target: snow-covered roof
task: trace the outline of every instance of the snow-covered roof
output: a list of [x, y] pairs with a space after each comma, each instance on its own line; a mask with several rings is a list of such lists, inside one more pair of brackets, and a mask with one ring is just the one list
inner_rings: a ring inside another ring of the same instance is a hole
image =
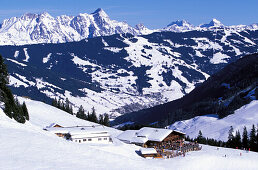
[[[150, 140], [151, 141], [155, 141], [160, 142], [164, 140], [169, 134], [173, 132], [173, 130], [169, 129], [158, 128], [144, 127], [139, 130], [127, 130], [119, 135], [117, 138], [123, 141], [127, 141], [131, 143], [142, 143], [142, 144]], [[185, 134], [183, 133], [178, 131], [174, 131], [178, 133]]]
[[129, 141], [130, 142], [133, 137], [136, 137], [136, 132], [137, 134], [138, 130], [127, 130], [125, 131], [116, 137], [120, 140], [127, 141]]
[[143, 144], [148, 141], [148, 138], [144, 137], [133, 137], [132, 139], [131, 137], [130, 143], [136, 143]]
[[48, 125], [48, 127], [44, 129], [53, 133], [68, 133], [70, 134], [72, 138], [76, 138], [91, 137], [99, 137], [110, 136], [110, 135], [106, 129], [102, 126], [98, 126], [90, 127], [92, 126], [86, 127], [88, 126], [82, 127], [49, 127]]
[[149, 139], [147, 140], [155, 141], [159, 141], [159, 142], [165, 139], [169, 134], [173, 132], [174, 131], [170, 129], [154, 128], [148, 127], [144, 127], [142, 128], [138, 131], [137, 136], [140, 137], [144, 136]]
[[46, 130], [53, 133], [70, 133], [68, 132], [72, 129], [69, 128], [57, 127], [51, 127], [49, 128], [43, 128]]
[[141, 154], [144, 154], [142, 155], [147, 154], [157, 154], [157, 151], [153, 148], [141, 148], [140, 150]]
[[50, 125], [45, 128], [51, 128], [57, 126], [61, 126], [59, 124], [55, 123], [51, 123]]

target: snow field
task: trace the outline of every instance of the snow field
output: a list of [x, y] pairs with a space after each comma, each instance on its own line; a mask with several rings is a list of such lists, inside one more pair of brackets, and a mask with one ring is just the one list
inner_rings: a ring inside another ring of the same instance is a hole
[[[185, 157], [178, 157], [171, 159], [145, 159], [137, 155], [136, 151], [140, 150], [138, 146], [125, 144], [114, 137], [122, 132], [115, 129], [107, 128], [109, 133], [113, 135], [114, 143], [103, 145], [97, 144], [93, 145], [70, 142], [58, 137], [55, 135], [41, 129], [53, 122], [64, 126], [81, 125], [89, 125], [96, 124], [87, 121], [81, 120], [58, 109], [40, 102], [19, 98], [20, 101], [25, 101], [30, 114], [30, 121], [24, 124], [20, 124], [10, 119], [0, 110], [0, 144], [1, 148], [0, 161], [0, 169], [27, 169], [114, 169], [123, 169], [127, 170], [136, 169], [165, 169], [192, 170], [196, 169], [201, 170], [230, 169], [234, 170], [251, 169], [257, 169], [258, 165], [258, 154], [253, 152], [244, 152], [240, 150], [224, 148], [220, 148], [202, 145], [203, 149], [200, 151], [188, 152]], [[242, 156], [239, 155], [241, 151]]]

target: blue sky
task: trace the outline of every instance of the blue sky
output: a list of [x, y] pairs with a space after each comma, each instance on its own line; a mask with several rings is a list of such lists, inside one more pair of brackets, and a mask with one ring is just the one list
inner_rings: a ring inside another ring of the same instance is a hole
[[53, 16], [56, 16], [64, 14], [71, 15], [76, 15], [80, 13], [91, 13], [98, 8], [102, 8], [111, 18], [120, 21], [124, 21], [133, 26], [141, 22], [149, 28], [163, 28], [171, 22], [176, 20], [187, 19], [191, 24], [197, 25], [210, 22], [211, 18], [216, 18], [221, 21], [225, 25], [247, 24], [258, 23], [258, 14], [257, 10], [258, 4], [258, 0], [124, 0], [126, 1], [120, 0], [1, 0], [0, 5], [0, 23], [6, 18], [9, 18], [15, 16], [20, 16], [25, 13], [40, 13], [45, 11], [49, 13]]

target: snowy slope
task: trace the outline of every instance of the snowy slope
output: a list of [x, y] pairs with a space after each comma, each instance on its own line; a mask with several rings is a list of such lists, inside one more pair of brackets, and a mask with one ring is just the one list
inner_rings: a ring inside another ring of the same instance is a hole
[[235, 111], [235, 113], [226, 117], [222, 119], [218, 119], [216, 115], [214, 115], [198, 116], [188, 120], [180, 121], [176, 122], [168, 127], [171, 129], [176, 129], [181, 131], [193, 138], [197, 137], [198, 135], [199, 130], [201, 130], [203, 134], [204, 137], [206, 137], [227, 141], [228, 137], [228, 132], [230, 128], [230, 126], [233, 126], [235, 133], [237, 129], [241, 131], [240, 132], [242, 135], [243, 127], [246, 126], [247, 130], [251, 130], [253, 124], [257, 126], [258, 124], [258, 100], [253, 100], [250, 104], [246, 105]]
[[[98, 145], [80, 144], [67, 141], [54, 135], [42, 130], [42, 127], [49, 122], [56, 122], [67, 125], [71, 125], [79, 123], [89, 125], [89, 122], [73, 118], [68, 114], [58, 110], [40, 102], [21, 99], [26, 101], [30, 115], [31, 120], [25, 124], [19, 124], [13, 120], [9, 119], [0, 108], [0, 144], [1, 148], [0, 161], [0, 169], [59, 169], [171, 169], [171, 164], [176, 169], [192, 170], [196, 169], [200, 170], [205, 169], [253, 169], [257, 168], [257, 164], [258, 154], [251, 152], [248, 153], [238, 150], [227, 149], [221, 148], [217, 151], [216, 147], [204, 146], [201, 151], [191, 152], [187, 153], [185, 157], [179, 157], [172, 159], [161, 159], [151, 160], [142, 158], [137, 155], [135, 151], [139, 150], [139, 147], [122, 143], [115, 139], [113, 144], [105, 145]], [[120, 131], [114, 130], [109, 130], [113, 134]], [[227, 157], [222, 157], [227, 154]], [[238, 155], [242, 153], [241, 157]]]

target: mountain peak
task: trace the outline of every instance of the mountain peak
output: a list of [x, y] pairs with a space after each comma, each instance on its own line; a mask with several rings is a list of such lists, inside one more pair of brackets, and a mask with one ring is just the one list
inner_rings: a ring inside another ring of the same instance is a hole
[[167, 24], [168, 27], [173, 25], [182, 26], [191, 25], [188, 21], [184, 20], [177, 20], [173, 22], [171, 22], [168, 26]]
[[104, 17], [108, 17], [108, 16], [105, 11], [101, 8], [99, 8], [92, 13], [90, 14], [94, 15], [98, 15]]
[[20, 17], [23, 19], [26, 18], [33, 18], [37, 16], [37, 14], [31, 13], [26, 13]]
[[137, 30], [141, 30], [146, 29], [145, 25], [144, 25], [141, 23], [137, 24], [135, 27]]
[[206, 26], [206, 28], [211, 27], [223, 27], [224, 25], [218, 20], [214, 18], [209, 22], [211, 23], [207, 24], [203, 24], [199, 27], [205, 28]]

